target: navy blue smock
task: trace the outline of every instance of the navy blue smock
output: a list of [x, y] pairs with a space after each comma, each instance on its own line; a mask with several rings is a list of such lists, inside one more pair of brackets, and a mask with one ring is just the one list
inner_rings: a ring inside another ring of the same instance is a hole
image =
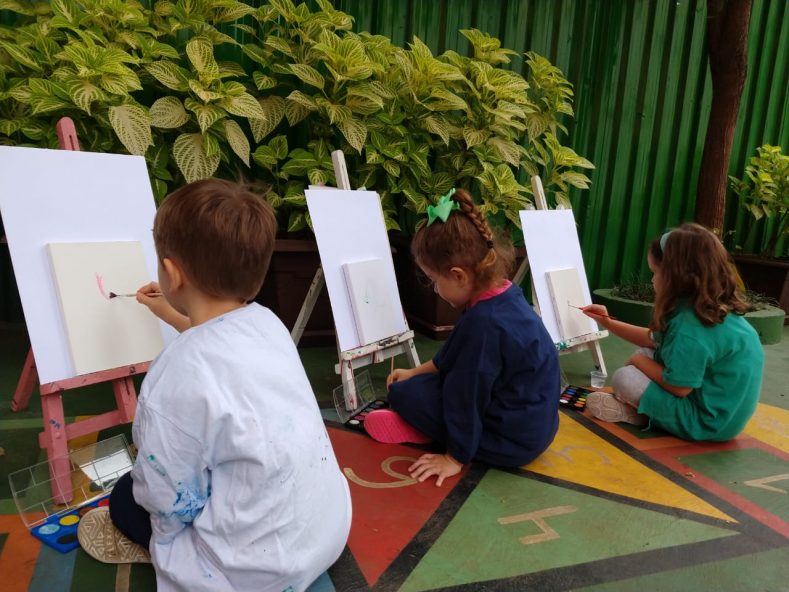
[[552, 442], [558, 427], [558, 407], [560, 395], [560, 370], [556, 348], [542, 322], [525, 299], [520, 287], [513, 285], [503, 293], [477, 303], [462, 314], [450, 336], [433, 360], [439, 370], [438, 374], [423, 374], [391, 384], [389, 394], [390, 405], [411, 425], [434, 440], [445, 444], [448, 453], [459, 462], [466, 463], [473, 459], [496, 465], [513, 467], [526, 464], [541, 454]]

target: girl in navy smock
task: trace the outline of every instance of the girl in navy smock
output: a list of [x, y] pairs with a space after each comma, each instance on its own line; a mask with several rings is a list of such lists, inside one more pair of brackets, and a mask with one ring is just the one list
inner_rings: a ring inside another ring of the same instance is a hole
[[458, 474], [464, 464], [474, 460], [505, 467], [516, 467], [531, 462], [551, 444], [557, 430], [560, 374], [557, 350], [542, 322], [525, 299], [520, 288], [506, 279], [513, 263], [513, 249], [510, 242], [495, 238], [486, 220], [465, 190], [452, 190], [435, 205], [428, 208], [428, 223], [415, 234], [411, 249], [417, 263], [442, 298], [463, 312], [448, 340], [433, 359], [415, 368], [394, 370], [387, 379], [391, 409], [375, 411], [366, 416], [365, 427], [372, 438], [385, 443], [440, 443], [447, 449], [445, 454], [424, 454], [408, 468], [411, 476], [421, 481], [435, 475], [439, 487], [445, 478]]

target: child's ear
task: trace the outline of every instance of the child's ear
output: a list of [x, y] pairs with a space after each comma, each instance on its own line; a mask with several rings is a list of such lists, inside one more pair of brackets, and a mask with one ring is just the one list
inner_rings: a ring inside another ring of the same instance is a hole
[[459, 267], [452, 267], [449, 271], [450, 276], [457, 282], [464, 284], [471, 279], [469, 275], [463, 268]]
[[169, 287], [171, 292], [175, 292], [183, 286], [185, 277], [179, 264], [175, 261], [169, 258], [164, 258], [162, 261], [162, 266], [169, 279]]

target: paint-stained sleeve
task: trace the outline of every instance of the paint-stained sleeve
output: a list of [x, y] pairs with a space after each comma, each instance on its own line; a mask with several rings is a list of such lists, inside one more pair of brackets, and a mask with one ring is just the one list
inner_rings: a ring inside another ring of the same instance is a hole
[[210, 474], [202, 455], [203, 445], [187, 434], [174, 423], [147, 406], [140, 406], [135, 421], [139, 423], [137, 432], [139, 436], [137, 460], [132, 471], [134, 497], [136, 502], [150, 513], [153, 533], [152, 543], [167, 544], [182, 530], [193, 522], [202, 510], [210, 494]]

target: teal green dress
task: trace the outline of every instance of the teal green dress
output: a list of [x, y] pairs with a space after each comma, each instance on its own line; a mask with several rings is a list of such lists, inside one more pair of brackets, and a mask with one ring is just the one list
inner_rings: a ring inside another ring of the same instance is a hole
[[684, 306], [675, 312], [668, 322], [665, 333], [654, 335], [657, 345], [655, 359], [665, 367], [662, 377], [666, 383], [679, 387], [690, 387], [694, 390], [686, 397], [676, 397], [651, 381], [640, 401], [638, 411], [649, 416], [652, 425], [684, 439], [702, 441], [726, 441], [739, 434], [755, 411], [760, 395], [764, 363], [764, 353], [756, 332], [743, 316], [729, 313], [721, 324], [705, 327], [691, 308]]

